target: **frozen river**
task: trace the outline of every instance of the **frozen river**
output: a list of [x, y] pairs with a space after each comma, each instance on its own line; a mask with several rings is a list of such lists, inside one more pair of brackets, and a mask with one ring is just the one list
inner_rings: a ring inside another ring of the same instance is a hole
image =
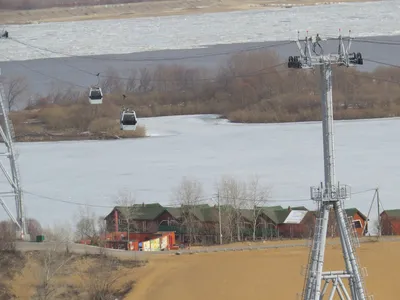
[[[297, 31], [304, 35], [307, 29], [313, 36], [318, 32], [324, 37], [337, 37], [340, 28], [345, 36], [350, 29], [354, 37], [381, 36], [379, 40], [390, 40], [400, 42], [400, 24], [397, 19], [400, 14], [400, 0], [386, 0], [379, 2], [332, 4], [308, 7], [278, 8], [240, 12], [190, 15], [131, 19], [32, 24], [28, 25], [11, 25], [7, 27], [13, 40], [0, 40], [0, 65], [3, 75], [10, 78], [21, 76], [26, 78], [29, 84], [29, 92], [23, 96], [26, 100], [38, 93], [47, 94], [51, 89], [72, 86], [76, 89], [83, 90], [97, 82], [96, 76], [90, 74], [103, 73], [112, 66], [122, 77], [129, 77], [132, 70], [159, 64], [172, 63], [213, 68], [219, 67], [230, 55], [239, 50], [266, 47], [277, 41], [297, 38]], [[399, 64], [398, 46], [379, 44], [370, 44], [354, 42], [351, 50], [363, 52], [364, 57], [386, 63]], [[284, 60], [290, 55], [296, 55], [298, 51], [294, 44], [274, 48]], [[325, 51], [337, 51], [337, 42], [331, 42], [326, 45]], [[372, 70], [376, 65], [366, 61], [364, 69]], [[19, 63], [14, 60], [24, 60]]]
[[[153, 137], [137, 140], [44, 143], [21, 143], [17, 145], [28, 215], [36, 218], [46, 224], [71, 219], [78, 207], [61, 201], [73, 201], [110, 207], [94, 208], [96, 213], [104, 215], [110, 210], [119, 190], [128, 189], [136, 194], [138, 202], [151, 202], [170, 203], [173, 189], [184, 176], [194, 176], [203, 182], [206, 196], [213, 197], [215, 182], [224, 174], [234, 175], [244, 179], [253, 174], [259, 175], [265, 184], [270, 185], [273, 199], [298, 200], [279, 203], [283, 205], [304, 205], [313, 209], [313, 203], [309, 201], [309, 186], [318, 184], [323, 178], [321, 134], [321, 125], [317, 123], [249, 125], [228, 124], [211, 117], [183, 116], [141, 119]], [[161, 58], [172, 63], [183, 63], [191, 65], [213, 66], [225, 61], [228, 55], [203, 55], [230, 52], [239, 49], [269, 45], [274, 41], [296, 38], [297, 31], [315, 33], [325, 36], [336, 36], [340, 27], [345, 34], [350, 28], [356, 37], [386, 35], [385, 39], [400, 41], [400, 24], [397, 19], [400, 14], [400, 0], [389, 0], [381, 2], [340, 4], [286, 9], [281, 8], [242, 12], [122, 20], [20, 25], [7, 26], [12, 38], [32, 46], [27, 46], [11, 40], [1, 40], [0, 45], [0, 65], [4, 76], [11, 77], [22, 75], [28, 79], [31, 92], [44, 92], [57, 85], [91, 85], [97, 80], [87, 73], [103, 72], [110, 66], [127, 76], [131, 69], [159, 63]], [[399, 145], [396, 138], [400, 119], [347, 121], [337, 122], [337, 172], [339, 181], [352, 185], [354, 192], [380, 187], [384, 208], [397, 208], [400, 172], [397, 156]], [[363, 51], [364, 57], [400, 65], [400, 58], [397, 54], [398, 46], [375, 44], [355, 43], [353, 51]], [[354, 194], [347, 206], [356, 206], [366, 213], [374, 192]], [[295, 53], [296, 48], [291, 45], [278, 49], [282, 58]], [[180, 58], [194, 55], [201, 57], [188, 60]], [[97, 55], [97, 58], [73, 58], [89, 55]], [[7, 204], [14, 209], [12, 201], [7, 198]], [[6, 215], [0, 209], [0, 219]], [[114, 61], [121, 58], [129, 61]], [[367, 68], [375, 67], [368, 63]]]
[[[294, 7], [290, 9], [278, 8], [240, 12], [199, 14], [175, 16], [112, 20], [104, 20], [73, 22], [48, 23], [24, 25], [13, 25], [7, 27], [12, 37], [37, 46], [51, 49], [55, 53], [46, 53], [46, 57], [63, 57], [63, 54], [77, 55], [126, 54], [126, 53], [172, 49], [189, 49], [218, 44], [245, 43], [286, 40], [296, 38], [299, 30], [303, 35], [307, 30], [314, 35], [318, 32], [323, 36], [337, 36], [340, 28], [345, 35], [351, 29], [354, 36], [400, 35], [400, 26], [398, 19], [400, 12], [400, 0], [385, 0], [381, 2], [351, 3], [344, 3], [303, 7]], [[0, 42], [0, 53], [14, 60], [26, 60], [43, 58], [41, 51], [35, 51], [22, 45]]]
[[[204, 184], [205, 196], [211, 197], [215, 194], [214, 185], [223, 174], [232, 175], [245, 179], [252, 175], [258, 175], [271, 189], [271, 198], [285, 202], [274, 201], [269, 205], [304, 205], [313, 210], [314, 204], [309, 200], [309, 186], [319, 184], [323, 179], [323, 169], [321, 131], [321, 123], [255, 124], [251, 125], [231, 124], [218, 120], [213, 116], [179, 116], [142, 119], [152, 137], [132, 140], [42, 143], [18, 143], [19, 160], [28, 216], [36, 217], [46, 224], [69, 219], [77, 212], [78, 206], [56, 201], [71, 201], [110, 206], [109, 208], [94, 208], [95, 212], [103, 215], [109, 213], [119, 191], [128, 190], [135, 194], [138, 202], [170, 204], [172, 199], [172, 191], [180, 182], [183, 176], [195, 177]], [[400, 192], [400, 164], [397, 159], [399, 146], [397, 136], [400, 119], [375, 119], [377, 120], [341, 121], [336, 123], [336, 134], [337, 179], [352, 186], [353, 193], [379, 187], [385, 209], [400, 207], [397, 196]], [[347, 207], [357, 207], [367, 214], [374, 191], [357, 194], [347, 203]], [[8, 205], [14, 209], [13, 202], [8, 198]], [[0, 209], [0, 219], [6, 217]]]

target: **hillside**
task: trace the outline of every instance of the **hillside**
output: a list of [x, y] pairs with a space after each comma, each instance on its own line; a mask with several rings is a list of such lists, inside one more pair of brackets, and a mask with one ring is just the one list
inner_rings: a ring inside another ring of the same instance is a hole
[[[0, 0], [0, 19], [2, 24], [18, 24], [40, 22], [50, 22], [90, 20], [112, 19], [129, 18], [192, 14], [201, 13], [208, 13], [251, 10], [278, 6], [287, 7], [294, 5], [314, 5], [326, 4], [315, 0], [300, 0], [296, 1], [288, 0], [247, 0], [243, 1], [235, 0], [197, 0], [191, 1], [173, 0], [155, 1], [149, 0], [145, 1], [129, 0], [83, 0], [77, 1], [69, 0], [65, 1], [57, 0]], [[344, 2], [364, 2], [364, 0], [332, 0], [325, 3]]]

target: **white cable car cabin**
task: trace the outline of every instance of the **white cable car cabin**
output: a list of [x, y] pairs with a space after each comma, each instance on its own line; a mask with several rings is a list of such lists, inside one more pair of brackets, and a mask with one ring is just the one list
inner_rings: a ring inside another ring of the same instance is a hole
[[103, 94], [101, 88], [97, 87], [91, 87], [89, 93], [89, 100], [90, 104], [102, 104], [103, 100]]
[[134, 130], [136, 129], [137, 119], [135, 111], [124, 110], [121, 112], [120, 125], [120, 129], [123, 130]]

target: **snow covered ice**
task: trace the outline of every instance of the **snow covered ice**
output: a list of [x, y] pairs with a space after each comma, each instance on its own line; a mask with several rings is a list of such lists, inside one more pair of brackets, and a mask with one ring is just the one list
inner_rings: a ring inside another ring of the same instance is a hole
[[400, 34], [400, 24], [397, 19], [400, 14], [400, 0], [390, 0], [364, 3], [344, 3], [312, 6], [294, 7], [290, 9], [280, 8], [239, 12], [206, 14], [114, 20], [100, 20], [92, 21], [47, 23], [23, 25], [11, 25], [7, 27], [11, 37], [38, 47], [47, 48], [62, 54], [44, 52], [40, 50], [35, 50], [9, 40], [0, 42], [0, 50], [5, 56], [0, 56], [0, 60], [20, 60], [41, 59], [47, 57], [62, 57], [63, 53], [69, 55], [85, 55], [118, 54], [168, 49], [189, 49], [218, 44], [241, 43], [285, 40], [297, 38], [297, 31], [305, 33], [308, 29], [311, 35], [318, 32], [323, 36], [337, 36], [340, 27], [345, 35], [351, 29], [354, 36], [395, 35]]
[[[208, 114], [208, 116], [178, 116], [140, 119], [146, 126], [150, 135], [155, 134], [160, 136], [141, 139], [102, 141], [53, 142], [33, 143], [17, 143], [22, 183], [25, 190], [25, 203], [28, 215], [49, 223], [71, 219], [77, 211], [77, 206], [46, 199], [31, 193], [60, 200], [74, 201], [88, 204], [113, 206], [119, 191], [126, 189], [134, 193], [138, 202], [158, 202], [165, 205], [171, 204], [173, 191], [184, 175], [196, 178], [204, 184], [205, 196], [213, 197], [215, 184], [222, 175], [232, 175], [242, 179], [255, 175], [260, 176], [262, 182], [271, 187], [271, 197], [275, 200], [305, 200], [290, 202], [271, 202], [270, 205], [304, 205], [310, 209], [315, 208], [313, 202], [309, 200], [309, 188], [323, 181], [322, 131], [320, 122], [274, 124], [232, 124]], [[335, 134], [337, 180], [352, 187], [354, 193], [380, 186], [380, 197], [386, 209], [398, 207], [400, 172], [398, 157], [399, 142], [397, 138], [400, 119], [377, 119], [373, 120], [336, 121]], [[356, 207], [367, 213], [374, 191], [352, 195], [352, 199], [346, 203], [346, 207]], [[0, 187], [4, 192], [9, 189], [5, 178], [1, 177]], [[112, 209], [97, 207], [96, 212], [104, 215]], [[14, 211], [14, 200], [7, 198], [7, 204]], [[6, 217], [4, 211], [0, 209], [0, 219]]]

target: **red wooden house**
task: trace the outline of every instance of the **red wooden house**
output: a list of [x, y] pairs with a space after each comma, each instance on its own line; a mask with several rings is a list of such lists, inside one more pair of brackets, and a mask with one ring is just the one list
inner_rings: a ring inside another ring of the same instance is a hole
[[380, 216], [381, 228], [381, 234], [384, 235], [400, 235], [400, 209], [394, 209], [392, 210], [386, 210], [382, 212]]
[[153, 233], [158, 231], [160, 223], [164, 221], [174, 219], [174, 217], [169, 213], [167, 209], [162, 206], [158, 203], [153, 203], [151, 204], [138, 204], [128, 207], [117, 206], [105, 217], [107, 232], [128, 232], [128, 228], [130, 232]]

